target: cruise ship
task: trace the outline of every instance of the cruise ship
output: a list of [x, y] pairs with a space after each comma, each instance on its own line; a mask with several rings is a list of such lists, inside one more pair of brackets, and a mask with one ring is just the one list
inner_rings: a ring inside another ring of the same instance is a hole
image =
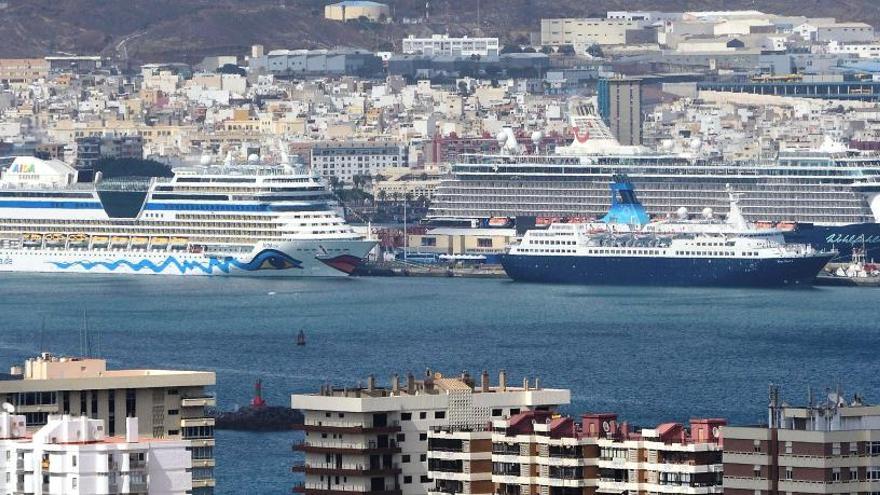
[[517, 281], [603, 285], [702, 286], [751, 287], [810, 286], [819, 272], [836, 253], [814, 250], [812, 246], [781, 243], [764, 236], [705, 233], [677, 233], [592, 231], [589, 223], [554, 223], [547, 229], [529, 230], [518, 245], [511, 247], [509, 252], [501, 257], [501, 263], [508, 276]]
[[353, 231], [336, 211], [336, 203], [320, 179], [285, 165], [204, 166], [175, 170], [174, 177], [128, 182], [100, 181], [100, 177], [93, 183], [79, 183], [77, 170], [61, 161], [19, 156], [0, 176], [0, 272], [118, 273], [131, 274], [275, 276], [344, 276], [352, 273], [376, 243]]
[[780, 152], [775, 160], [764, 162], [733, 162], [687, 154], [671, 154], [619, 144], [592, 108], [586, 105], [573, 120], [575, 138], [570, 146], [558, 147], [553, 154], [522, 154], [512, 133], [498, 135], [503, 151], [492, 155], [479, 154], [463, 155], [436, 190], [428, 218], [429, 224], [437, 226], [486, 227], [517, 222], [520, 231], [535, 223], [547, 224], [560, 219], [597, 219], [609, 208], [606, 190], [615, 175], [626, 174], [638, 188], [648, 212], [654, 217], [664, 217], [682, 209], [697, 211], [707, 207], [725, 214], [729, 187], [743, 194], [742, 212], [749, 221], [785, 229], [788, 242], [809, 243], [818, 249], [839, 251], [841, 260], [850, 257], [853, 248], [865, 249], [868, 259], [880, 257], [880, 189], [875, 178], [880, 176], [880, 156], [860, 153], [833, 145], [821, 150], [790, 150]]

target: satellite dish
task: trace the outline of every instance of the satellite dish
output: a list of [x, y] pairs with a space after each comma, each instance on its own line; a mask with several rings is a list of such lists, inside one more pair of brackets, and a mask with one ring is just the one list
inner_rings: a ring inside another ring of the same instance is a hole
[[610, 432], [610, 425], [608, 421], [603, 421], [602, 425], [603, 431], [607, 433]]
[[702, 210], [702, 216], [707, 220], [711, 220], [713, 217], [713, 209], [709, 207], [707, 207]]
[[683, 220], [687, 219], [688, 215], [688, 211], [686, 207], [681, 207], [677, 209], [676, 214], [678, 218], [678, 219]]
[[503, 146], [506, 142], [507, 140], [507, 136], [506, 132], [502, 131], [496, 135], [496, 139], [499, 145], [499, 146]]
[[540, 131], [536, 131], [531, 134], [531, 139], [533, 143], [533, 144], [538, 145], [540, 144], [543, 138], [543, 135]]
[[6, 412], [12, 414], [15, 412], [15, 408], [11, 403], [7, 402], [3, 402], [2, 405], [2, 410]]

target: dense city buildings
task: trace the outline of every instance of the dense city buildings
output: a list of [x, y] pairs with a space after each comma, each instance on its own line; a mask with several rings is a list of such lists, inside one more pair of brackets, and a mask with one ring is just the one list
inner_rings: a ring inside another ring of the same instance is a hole
[[192, 494], [211, 494], [214, 486], [214, 419], [208, 416], [206, 408], [214, 405], [215, 401], [206, 388], [215, 385], [215, 375], [211, 372], [160, 370], [108, 370], [104, 359], [60, 357], [47, 354], [26, 360], [23, 367], [14, 367], [0, 382], [0, 396], [15, 408], [16, 414], [24, 416], [28, 431], [35, 431], [51, 422], [52, 417], [60, 415], [80, 416], [102, 421], [106, 436], [112, 437], [124, 434], [128, 425], [127, 418], [137, 418], [138, 434], [144, 438], [178, 440], [184, 443], [191, 456]]
[[780, 494], [795, 493], [811, 494], [874, 493], [880, 480], [880, 467], [875, 460], [880, 453], [880, 407], [866, 404], [857, 394], [849, 401], [839, 391], [827, 391], [826, 395], [814, 399], [811, 392], [806, 406], [795, 406], [783, 401], [778, 388], [771, 387], [768, 414], [768, 424], [764, 426], [733, 426], [724, 428], [724, 495]]
[[294, 466], [294, 471], [305, 473], [305, 480], [294, 490], [307, 495], [324, 495], [331, 492], [424, 494], [431, 489], [432, 483], [428, 476], [429, 430], [446, 427], [455, 430], [481, 429], [495, 418], [509, 417], [526, 410], [551, 410], [570, 401], [569, 390], [543, 388], [536, 382], [524, 379], [521, 387], [509, 385], [505, 371], [500, 372], [497, 384], [492, 385], [487, 371], [474, 378], [464, 371], [460, 376], [450, 377], [428, 370], [423, 378], [418, 379], [409, 373], [403, 381], [395, 374], [389, 387], [378, 387], [374, 377], [369, 377], [365, 386], [339, 388], [326, 385], [315, 395], [296, 394], [292, 396], [292, 407], [303, 410], [305, 439], [293, 448], [305, 453], [305, 463]]

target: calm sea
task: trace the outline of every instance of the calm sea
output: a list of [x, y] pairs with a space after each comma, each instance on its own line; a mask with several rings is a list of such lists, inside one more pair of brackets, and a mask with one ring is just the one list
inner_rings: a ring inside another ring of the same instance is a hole
[[[256, 379], [262, 379], [268, 402], [288, 405], [291, 392], [312, 392], [324, 383], [357, 385], [373, 372], [385, 384], [393, 372], [422, 374], [427, 367], [451, 373], [489, 369], [495, 382], [498, 368], [506, 368], [512, 383], [519, 384], [524, 376], [540, 377], [542, 385], [571, 388], [574, 400], [567, 412], [615, 411], [633, 423], [646, 425], [698, 416], [723, 416], [738, 424], [764, 420], [768, 382], [782, 384], [784, 399], [803, 402], [809, 385], [819, 392], [840, 382], [846, 392], [863, 392], [869, 401], [880, 401], [876, 375], [880, 359], [880, 323], [878, 319], [879, 290], [848, 288], [793, 290], [656, 289], [528, 285], [496, 280], [355, 278], [338, 280], [277, 280], [15, 274], [0, 276], [0, 365], [4, 368], [44, 349], [61, 354], [78, 354], [83, 310], [87, 310], [94, 352], [107, 358], [111, 367], [166, 367], [217, 371], [217, 400], [224, 409], [248, 403]], [[296, 458], [290, 447], [297, 433], [267, 434], [217, 432], [217, 494], [288, 493], [295, 480], [288, 467]], [[299, 330], [305, 330], [308, 345], [299, 348], [294, 343]]]

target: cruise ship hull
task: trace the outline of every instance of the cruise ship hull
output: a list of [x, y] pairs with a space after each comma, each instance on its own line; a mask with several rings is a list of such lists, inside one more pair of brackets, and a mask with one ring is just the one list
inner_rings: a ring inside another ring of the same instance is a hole
[[866, 260], [880, 260], [880, 224], [871, 222], [845, 225], [828, 225], [798, 224], [794, 230], [784, 233], [785, 240], [789, 243], [809, 244], [818, 250], [830, 251], [835, 249], [840, 253], [833, 261], [845, 262], [851, 260], [853, 249], [864, 250]]
[[39, 248], [0, 249], [0, 272], [80, 273], [197, 276], [211, 276], [286, 277], [309, 276], [337, 277], [349, 275], [376, 244], [373, 240], [305, 240], [258, 244], [250, 254], [228, 255], [220, 253], [198, 253], [183, 251], [112, 250], [65, 249]]
[[595, 285], [693, 286], [759, 287], [811, 286], [816, 276], [832, 256], [827, 254], [795, 258], [749, 259], [620, 257], [504, 254], [501, 261], [507, 275], [515, 281], [529, 282]]

